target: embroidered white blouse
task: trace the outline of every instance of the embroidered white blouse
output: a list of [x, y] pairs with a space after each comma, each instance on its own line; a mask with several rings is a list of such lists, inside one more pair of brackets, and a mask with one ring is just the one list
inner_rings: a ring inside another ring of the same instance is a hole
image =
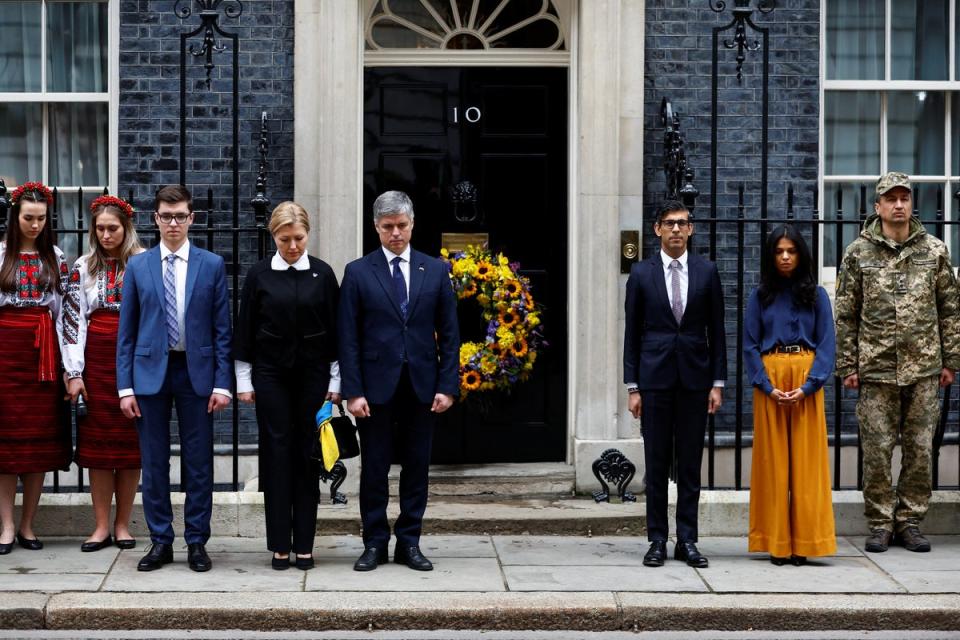
[[[12, 292], [0, 291], [0, 306], [30, 307], [48, 306], [52, 315], [55, 319], [59, 314], [63, 292], [67, 276], [67, 267], [64, 254], [58, 247], [54, 247], [60, 271], [61, 284], [59, 288], [53, 288], [39, 285], [39, 276], [45, 268], [37, 252], [20, 251], [16, 290]], [[6, 247], [5, 242], [0, 242], [0, 265], [4, 258]]]

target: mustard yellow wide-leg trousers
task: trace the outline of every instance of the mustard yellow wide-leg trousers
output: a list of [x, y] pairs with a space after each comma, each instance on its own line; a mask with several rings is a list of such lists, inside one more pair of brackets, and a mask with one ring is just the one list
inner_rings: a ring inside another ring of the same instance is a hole
[[[782, 407], [760, 390], [754, 388], [754, 431], [750, 499], [750, 521], [748, 550], [752, 552], [767, 552], [776, 557], [803, 556], [823, 556], [836, 554], [836, 540], [829, 466], [823, 389], [795, 405]], [[773, 386], [783, 391], [790, 391], [803, 385], [813, 362], [814, 352], [795, 353], [769, 353], [761, 358]]]

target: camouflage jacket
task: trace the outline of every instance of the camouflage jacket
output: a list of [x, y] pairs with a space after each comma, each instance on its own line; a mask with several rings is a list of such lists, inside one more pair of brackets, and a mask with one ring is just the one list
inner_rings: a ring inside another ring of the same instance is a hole
[[882, 235], [880, 217], [875, 214], [867, 219], [860, 235], [846, 250], [838, 280], [836, 299], [836, 373], [842, 378], [857, 372], [862, 380], [907, 386], [924, 377], [937, 374], [945, 367], [960, 369], [960, 305], [956, 283], [947, 248], [943, 242], [929, 235], [917, 218], [911, 219], [909, 238], [900, 247]]

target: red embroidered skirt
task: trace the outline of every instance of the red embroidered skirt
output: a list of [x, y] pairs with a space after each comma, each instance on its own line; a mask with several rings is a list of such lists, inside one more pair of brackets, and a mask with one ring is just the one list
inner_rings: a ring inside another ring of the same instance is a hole
[[13, 474], [50, 471], [69, 468], [71, 453], [70, 425], [63, 417], [63, 388], [59, 373], [59, 356], [54, 326], [47, 307], [18, 308], [12, 307], [0, 307], [0, 360], [2, 367], [0, 378], [0, 474]]
[[88, 324], [85, 351], [85, 370], [83, 378], [87, 394], [87, 415], [78, 423], [76, 460], [79, 466], [96, 469], [135, 469], [141, 467], [139, 442], [134, 420], [127, 419], [121, 413], [117, 391], [116, 368], [116, 347], [119, 318], [118, 312], [98, 308], [92, 313]]

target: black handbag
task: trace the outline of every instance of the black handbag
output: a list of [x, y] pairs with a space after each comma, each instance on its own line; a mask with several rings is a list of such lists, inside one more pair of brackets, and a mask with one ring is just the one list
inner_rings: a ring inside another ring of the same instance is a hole
[[[347, 459], [357, 457], [360, 453], [360, 449], [357, 434], [357, 428], [347, 415], [341, 402], [337, 406], [341, 415], [331, 417], [330, 421], [339, 451], [339, 459]], [[323, 460], [320, 436], [320, 428], [319, 425], [313, 439], [313, 447], [311, 458]]]

